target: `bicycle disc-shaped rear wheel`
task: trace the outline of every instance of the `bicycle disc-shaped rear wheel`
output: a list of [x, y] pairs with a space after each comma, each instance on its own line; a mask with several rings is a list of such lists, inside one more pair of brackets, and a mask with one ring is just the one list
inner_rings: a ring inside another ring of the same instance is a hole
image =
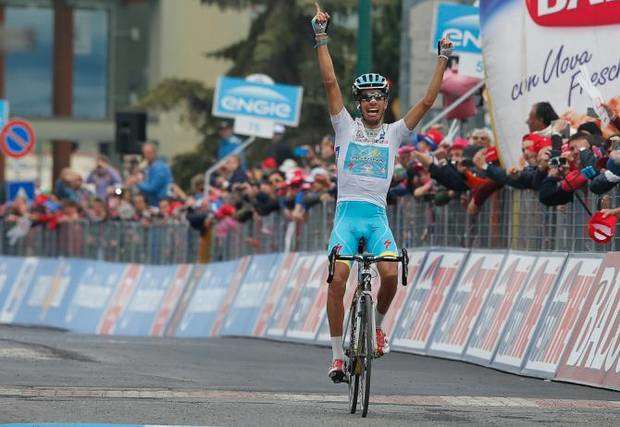
[[364, 354], [360, 361], [363, 361], [362, 370], [360, 377], [359, 389], [362, 408], [362, 417], [366, 417], [368, 412], [370, 391], [373, 351], [372, 340], [374, 331], [372, 329], [372, 313], [373, 307], [372, 302], [368, 297], [364, 304], [364, 318], [363, 327], [364, 333], [360, 335], [363, 340]]

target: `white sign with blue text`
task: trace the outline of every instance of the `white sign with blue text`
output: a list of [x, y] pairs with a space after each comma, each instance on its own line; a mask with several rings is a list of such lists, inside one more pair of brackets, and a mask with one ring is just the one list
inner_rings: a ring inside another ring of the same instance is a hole
[[266, 84], [233, 77], [221, 76], [218, 80], [215, 95], [212, 114], [217, 117], [261, 119], [296, 127], [299, 123], [303, 90], [301, 86], [295, 86], [279, 84]]
[[431, 52], [437, 52], [437, 44], [441, 38], [449, 38], [454, 44], [454, 53], [459, 56], [459, 73], [465, 75], [480, 78], [484, 78], [479, 17], [479, 10], [477, 7], [459, 4], [444, 3], [440, 3], [436, 6], [434, 32], [431, 42]]

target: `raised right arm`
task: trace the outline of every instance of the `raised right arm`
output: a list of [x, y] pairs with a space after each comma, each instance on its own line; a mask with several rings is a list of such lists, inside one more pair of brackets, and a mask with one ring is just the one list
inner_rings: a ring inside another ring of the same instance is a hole
[[344, 107], [342, 94], [336, 77], [333, 64], [327, 45], [329, 39], [325, 31], [329, 18], [329, 14], [321, 10], [319, 5], [315, 2], [316, 8], [316, 14], [312, 21], [312, 25], [315, 32], [317, 54], [320, 72], [323, 84], [327, 95], [328, 107], [330, 115], [334, 116], [341, 112]]

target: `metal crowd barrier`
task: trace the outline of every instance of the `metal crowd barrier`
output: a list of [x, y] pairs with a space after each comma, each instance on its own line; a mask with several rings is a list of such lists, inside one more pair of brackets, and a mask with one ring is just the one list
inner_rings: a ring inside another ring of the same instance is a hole
[[[398, 245], [409, 248], [427, 246], [574, 252], [603, 252], [620, 249], [620, 237], [605, 245], [594, 244], [587, 235], [588, 214], [578, 201], [559, 207], [546, 207], [540, 203], [536, 192], [504, 188], [491, 196], [476, 215], [466, 213], [466, 203], [457, 198], [442, 206], [435, 206], [430, 202], [409, 197], [398, 198], [395, 204], [388, 206], [388, 217]], [[110, 261], [152, 264], [189, 263], [197, 261], [201, 235], [186, 224], [143, 225], [138, 223], [117, 221], [94, 223], [83, 221], [58, 225], [57, 230], [50, 230], [43, 226], [32, 227], [28, 233], [12, 244], [6, 233], [15, 225], [0, 221], [0, 254], [21, 256], [78, 257]], [[234, 259], [247, 255], [267, 253], [325, 251], [333, 223], [335, 203], [320, 203], [310, 209], [304, 221], [299, 222], [291, 221], [278, 212], [251, 220], [218, 233], [217, 228], [211, 233], [210, 260], [217, 261]], [[597, 211], [598, 197], [579, 192], [592, 211]], [[610, 194], [610, 206], [620, 206], [620, 198], [615, 192]]]
[[79, 221], [68, 223], [59, 223], [55, 229], [50, 229], [44, 225], [33, 226], [25, 235], [12, 242], [8, 234], [17, 224], [0, 221], [0, 255], [60, 257], [78, 257], [106, 261], [151, 264], [173, 264], [195, 262], [197, 258], [200, 235], [186, 224], [171, 224], [143, 225], [139, 223], [120, 221], [97, 222]]

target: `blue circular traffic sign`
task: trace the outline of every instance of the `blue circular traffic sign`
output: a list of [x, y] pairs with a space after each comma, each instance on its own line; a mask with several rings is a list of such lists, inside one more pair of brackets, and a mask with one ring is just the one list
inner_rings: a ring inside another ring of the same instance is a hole
[[19, 158], [28, 154], [34, 146], [36, 141], [36, 136], [34, 130], [30, 124], [23, 120], [12, 120], [5, 125], [0, 134], [0, 148], [5, 155], [14, 158]]

